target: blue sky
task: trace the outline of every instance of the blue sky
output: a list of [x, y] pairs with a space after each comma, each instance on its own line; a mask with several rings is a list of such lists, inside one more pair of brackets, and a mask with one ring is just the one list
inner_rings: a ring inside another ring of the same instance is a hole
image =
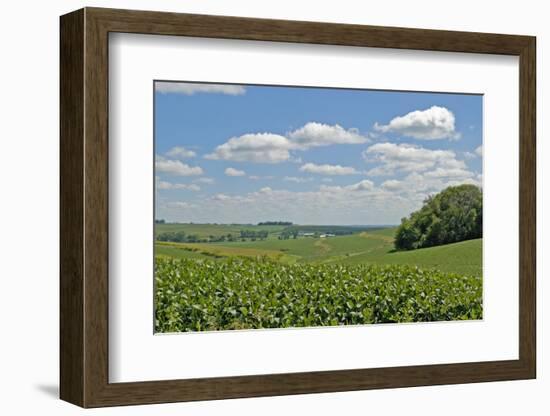
[[470, 95], [293, 87], [155, 82], [156, 217], [181, 222], [251, 223], [269, 220], [285, 220], [303, 224], [394, 224], [420, 206], [425, 197], [450, 185], [465, 183], [481, 184], [482, 156], [482, 95]]

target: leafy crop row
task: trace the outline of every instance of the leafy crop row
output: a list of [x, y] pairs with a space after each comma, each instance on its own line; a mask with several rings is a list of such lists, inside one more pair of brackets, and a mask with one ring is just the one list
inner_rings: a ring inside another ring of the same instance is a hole
[[400, 322], [440, 321], [482, 319], [482, 282], [480, 277], [464, 276], [400, 265], [387, 266], [323, 264], [281, 264], [265, 259], [248, 259], [234, 258], [225, 262], [157, 257], [155, 265], [156, 293], [155, 292], [156, 332], [174, 332], [237, 329], [297, 327]]

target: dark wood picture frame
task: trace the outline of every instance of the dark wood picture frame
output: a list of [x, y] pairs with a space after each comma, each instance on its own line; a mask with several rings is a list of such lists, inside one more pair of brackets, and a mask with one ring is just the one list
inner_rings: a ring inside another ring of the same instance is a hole
[[[60, 85], [61, 139], [60, 168], [60, 395], [62, 399], [83, 407], [92, 407], [343, 391], [508, 380], [530, 379], [536, 377], [536, 165], [535, 133], [536, 129], [536, 38], [524, 36], [443, 31], [215, 16], [92, 8], [86, 8], [62, 16], [60, 20]], [[519, 114], [520, 125], [519, 248], [519, 360], [347, 370], [123, 383], [109, 383], [108, 372], [108, 48], [109, 32], [116, 32], [354, 46], [510, 55], [518, 56], [520, 69]]]

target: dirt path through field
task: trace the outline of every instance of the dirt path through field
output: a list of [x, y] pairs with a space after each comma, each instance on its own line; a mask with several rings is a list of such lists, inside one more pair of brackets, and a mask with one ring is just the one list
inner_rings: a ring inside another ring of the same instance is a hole
[[331, 251], [332, 249], [325, 239], [318, 239], [314, 244], [314, 246], [319, 248], [323, 254], [325, 254]]

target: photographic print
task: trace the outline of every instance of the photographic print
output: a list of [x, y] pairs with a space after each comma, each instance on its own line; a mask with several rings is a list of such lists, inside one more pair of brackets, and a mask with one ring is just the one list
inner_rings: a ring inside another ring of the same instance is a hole
[[155, 262], [155, 333], [163, 333], [470, 320], [483, 318], [482, 221], [483, 95], [291, 86], [246, 85], [194, 82], [154, 81]]

